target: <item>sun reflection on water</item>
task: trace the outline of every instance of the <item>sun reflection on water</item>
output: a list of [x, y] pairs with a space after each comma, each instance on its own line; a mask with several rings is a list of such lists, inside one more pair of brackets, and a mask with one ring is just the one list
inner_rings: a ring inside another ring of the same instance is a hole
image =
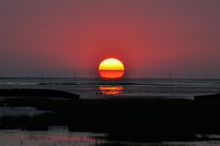
[[111, 85], [113, 86], [107, 85], [100, 85], [99, 88], [100, 92], [107, 95], [116, 95], [124, 93], [124, 86], [118, 85], [113, 85], [115, 86]]

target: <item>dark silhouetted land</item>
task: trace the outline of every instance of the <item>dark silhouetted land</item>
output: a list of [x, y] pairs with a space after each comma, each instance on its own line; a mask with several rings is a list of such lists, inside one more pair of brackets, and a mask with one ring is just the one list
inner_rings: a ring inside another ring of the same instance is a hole
[[[52, 111], [47, 113], [33, 117], [24, 116], [16, 117], [11, 117], [9, 116], [0, 118], [0, 129], [15, 129], [19, 128], [29, 130], [47, 130], [48, 126], [55, 125], [67, 125], [70, 131], [79, 131], [100, 132], [108, 134], [108, 139], [118, 140], [141, 141], [184, 141], [207, 140], [211, 140], [208, 135], [213, 134], [220, 134], [220, 94], [198, 97], [193, 100], [181, 99], [140, 99], [136, 97], [125, 99], [79, 99], [77, 95], [60, 91], [44, 90], [15, 90], [0, 90], [0, 96], [12, 95], [21, 97], [17, 98], [13, 98], [5, 99], [0, 102], [1, 106], [6, 105], [10, 107], [34, 107], [39, 110]], [[56, 98], [44, 98], [49, 96], [54, 97], [66, 98], [64, 100], [60, 100]]]

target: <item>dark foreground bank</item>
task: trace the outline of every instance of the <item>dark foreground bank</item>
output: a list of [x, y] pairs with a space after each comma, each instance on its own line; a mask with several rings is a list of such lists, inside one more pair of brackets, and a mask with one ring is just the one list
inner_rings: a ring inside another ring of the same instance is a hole
[[20, 90], [0, 90], [0, 98], [4, 96], [15, 96], [19, 93], [20, 97], [14, 98], [8, 98], [1, 100], [0, 105], [10, 107], [33, 107], [38, 110], [51, 111], [46, 113], [32, 117], [28, 116], [6, 116], [0, 117], [0, 129], [19, 129], [17, 128], [28, 130], [48, 130], [48, 126], [59, 125], [67, 125], [70, 131], [83, 131], [107, 133], [108, 135], [108, 139], [118, 140], [141, 141], [185, 141], [214, 140], [207, 135], [214, 134], [220, 134], [220, 95], [218, 94], [210, 96], [197, 97], [193, 100], [179, 99], [139, 99], [137, 97], [126, 99], [98, 99], [94, 100], [84, 99], [79, 99], [78, 95], [73, 94], [60, 91], [48, 90], [25, 90], [27, 89]]

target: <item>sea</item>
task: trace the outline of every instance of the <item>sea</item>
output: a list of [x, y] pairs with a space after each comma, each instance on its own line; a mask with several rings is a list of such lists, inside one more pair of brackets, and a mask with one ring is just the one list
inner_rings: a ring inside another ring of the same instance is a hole
[[[61, 90], [80, 95], [80, 98], [85, 99], [94, 99], [117, 98], [173, 98], [192, 99], [196, 96], [220, 93], [220, 79], [188, 79], [166, 78], [126, 78], [111, 80], [96, 78], [60, 78], [24, 77], [0, 77], [0, 89], [48, 89]], [[104, 133], [76, 132], [69, 132], [66, 127], [51, 127], [49, 131], [26, 131], [18, 129], [16, 130], [0, 130], [0, 145], [3, 146], [15, 145], [22, 146], [70, 146], [110, 146], [114, 145], [125, 146], [137, 146], [141, 145], [152, 146], [216, 146], [220, 145], [220, 141], [187, 142], [172, 142], [150, 143], [139, 143], [119, 141], [107, 141], [104, 139], [105, 135]], [[4, 109], [0, 109], [0, 114], [5, 113], [5, 106]], [[26, 109], [29, 111], [33, 111], [36, 109]]]
[[212, 94], [216, 93], [220, 93], [220, 79], [187, 79], [155, 78], [125, 78], [112, 80], [108, 80], [99, 78], [49, 78], [27, 77], [2, 77], [0, 80], [0, 88], [3, 89], [19, 88], [26, 89], [48, 89], [61, 90], [77, 94], [79, 94], [81, 98], [91, 99], [102, 98], [107, 98], [111, 97], [118, 98], [128, 98], [132, 97], [141, 98], [178, 98], [193, 99], [195, 96]]

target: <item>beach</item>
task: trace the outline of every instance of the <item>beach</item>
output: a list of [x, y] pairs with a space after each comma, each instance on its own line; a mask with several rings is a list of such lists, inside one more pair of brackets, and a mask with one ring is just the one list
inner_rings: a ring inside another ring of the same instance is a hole
[[[1, 98], [0, 102], [1, 122], [0, 121], [1, 134], [5, 134], [4, 130], [8, 130], [11, 135], [21, 134], [43, 136], [37, 131], [51, 132], [49, 127], [57, 127], [64, 134], [70, 135], [76, 132], [89, 132], [103, 134], [101, 138], [92, 134], [90, 135], [105, 143], [95, 143], [95, 145], [111, 145], [111, 143], [117, 143], [124, 142], [124, 145], [132, 145], [128, 142], [133, 142], [137, 144], [144, 143], [147, 145], [152, 142], [161, 146], [165, 142], [171, 143], [170, 145], [186, 144], [190, 145], [194, 145], [198, 144], [203, 145], [209, 144], [217, 145], [219, 138], [211, 135], [216, 135], [220, 134], [219, 120], [218, 115], [220, 111], [219, 107], [219, 95], [213, 96], [197, 96], [200, 95], [206, 95], [213, 94], [219, 90], [219, 80], [203, 80], [177, 79], [171, 82], [165, 79], [153, 79], [140, 82], [140, 80], [118, 80], [114, 82], [110, 82], [99, 80], [81, 80], [77, 82], [69, 79], [56, 80], [54, 79], [48, 79], [41, 82], [35, 78], [25, 82], [26, 80], [21, 78], [17, 79], [8, 79], [1, 82], [2, 89], [0, 89], [0, 94]], [[57, 135], [60, 143], [69, 139], [60, 139], [56, 132], [51, 131], [55, 136]], [[143, 89], [135, 92], [132, 89], [138, 88], [137, 87]], [[152, 90], [144, 92], [146, 88]], [[90, 93], [92, 97], [86, 98]], [[81, 96], [79, 92], [85, 92]], [[84, 141], [83, 146], [88, 142]], [[184, 89], [181, 93], [179, 89]], [[72, 142], [67, 142], [66, 146]], [[68, 89], [72, 88], [71, 93]], [[180, 94], [185, 95], [181, 98]], [[75, 138], [71, 138], [74, 142]], [[209, 143], [213, 141], [217, 143]], [[185, 91], [192, 91], [188, 93]]]

